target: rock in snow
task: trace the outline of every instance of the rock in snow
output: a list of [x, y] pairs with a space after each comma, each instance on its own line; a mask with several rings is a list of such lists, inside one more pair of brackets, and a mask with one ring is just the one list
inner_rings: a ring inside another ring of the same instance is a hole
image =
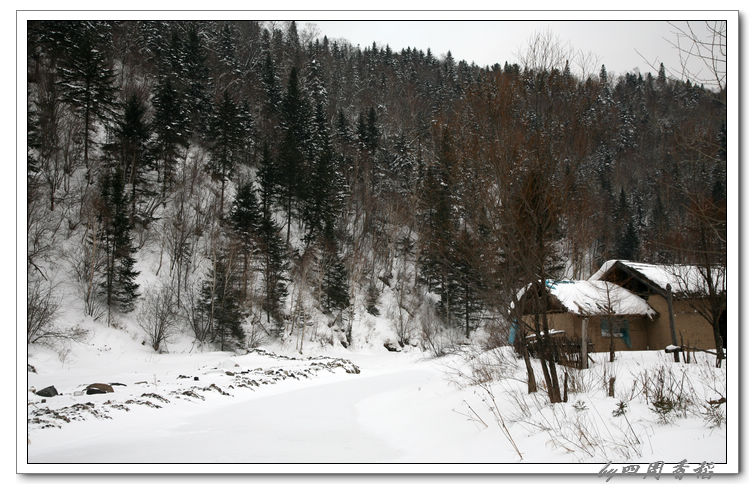
[[114, 391], [113, 387], [108, 384], [102, 383], [94, 383], [87, 386], [86, 390], [86, 394], [90, 395], [93, 394], [102, 394], [115, 392]]
[[49, 386], [36, 392], [37, 396], [49, 397], [53, 397], [59, 394], [54, 386]]

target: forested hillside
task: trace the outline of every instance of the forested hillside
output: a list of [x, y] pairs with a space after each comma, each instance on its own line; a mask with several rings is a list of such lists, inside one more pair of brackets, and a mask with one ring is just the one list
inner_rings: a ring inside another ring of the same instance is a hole
[[669, 78], [664, 72], [612, 74], [609, 66], [579, 77], [567, 62], [552, 67], [525, 59], [485, 68], [419, 47], [358, 46], [317, 36], [293, 23], [189, 21], [73, 22], [34, 21], [28, 24], [28, 134], [27, 199], [29, 343], [74, 336], [81, 329], [58, 321], [62, 311], [73, 311], [113, 327], [129, 321], [143, 330], [155, 350], [164, 350], [166, 339], [179, 331], [224, 350], [276, 339], [301, 349], [306, 339], [352, 347], [358, 331], [371, 320], [375, 342], [395, 350], [409, 343], [441, 353], [445, 342], [466, 340], [482, 327], [500, 327], [514, 294], [527, 283], [548, 278], [586, 278], [608, 258], [653, 262], [726, 262], [726, 91]]

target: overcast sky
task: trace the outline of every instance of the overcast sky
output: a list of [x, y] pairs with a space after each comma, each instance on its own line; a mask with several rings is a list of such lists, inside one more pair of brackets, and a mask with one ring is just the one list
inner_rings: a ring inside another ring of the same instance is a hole
[[456, 60], [473, 61], [481, 66], [518, 61], [518, 53], [525, 48], [533, 34], [549, 30], [565, 44], [570, 44], [574, 49], [594, 54], [598, 60], [597, 68], [603, 62], [608, 71], [619, 75], [637, 68], [644, 73], [651, 70], [643, 56], [651, 62], [663, 62], [668, 70], [680, 66], [678, 52], [667, 40], [674, 40], [673, 29], [668, 23], [659, 21], [418, 21], [321, 21], [316, 23], [321, 35], [326, 35], [331, 39], [345, 38], [355, 45], [371, 46], [373, 41], [381, 45], [387, 44], [397, 52], [403, 47], [430, 48], [437, 57], [450, 50]]

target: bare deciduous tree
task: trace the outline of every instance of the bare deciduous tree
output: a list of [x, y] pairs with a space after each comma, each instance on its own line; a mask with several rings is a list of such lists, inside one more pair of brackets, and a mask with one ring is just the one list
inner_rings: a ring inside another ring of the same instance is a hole
[[669, 42], [678, 52], [680, 68], [675, 74], [682, 80], [688, 79], [699, 83], [717, 87], [719, 91], [726, 90], [727, 21], [709, 21], [693, 22], [687, 21], [685, 22], [668, 22], [672, 29], [672, 34]]
[[150, 344], [155, 351], [159, 351], [164, 348], [164, 345], [174, 329], [177, 315], [173, 298], [173, 290], [169, 284], [164, 284], [148, 290], [147, 290], [143, 297], [140, 307], [136, 317], [137, 322], [148, 338]]
[[201, 343], [205, 343], [211, 338], [213, 329], [211, 317], [202, 307], [198, 297], [199, 291], [195, 285], [190, 283], [183, 292], [180, 304], [184, 321], [191, 329], [197, 342]]
[[518, 60], [525, 70], [550, 72], [555, 69], [564, 70], [569, 65], [576, 67], [579, 71], [574, 75], [584, 80], [596, 73], [600, 64], [598, 56], [592, 52], [575, 49], [571, 44], [563, 41], [549, 29], [534, 33], [529, 39], [526, 47], [520, 48], [517, 53]]
[[27, 286], [27, 343], [36, 343], [42, 340], [59, 336], [60, 332], [55, 329], [54, 322], [60, 306], [59, 301], [53, 296], [53, 288], [51, 284], [43, 285], [42, 281], [38, 280], [34, 280], [29, 282]]
[[621, 312], [621, 301], [619, 295], [620, 287], [612, 283], [604, 282], [597, 282], [603, 285], [600, 289], [600, 296], [594, 301], [598, 311], [598, 315], [605, 320], [607, 328], [609, 332], [609, 362], [615, 362], [615, 337], [619, 328], [619, 318], [618, 316]]

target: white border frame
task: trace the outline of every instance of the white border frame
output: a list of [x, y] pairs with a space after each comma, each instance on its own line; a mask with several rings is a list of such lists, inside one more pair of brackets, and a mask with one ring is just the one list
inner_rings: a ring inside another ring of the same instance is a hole
[[[727, 256], [728, 272], [728, 327], [739, 329], [739, 177], [739, 20], [737, 11], [631, 11], [497, 11], [489, 10], [467, 11], [367, 11], [327, 10], [173, 11], [169, 10], [139, 11], [122, 10], [32, 11], [18, 10], [16, 14], [16, 102], [17, 216], [16, 247], [17, 297], [16, 304], [17, 324], [26, 318], [25, 296], [26, 276], [23, 253], [25, 248], [26, 189], [25, 185], [26, 153], [26, 24], [27, 20], [74, 19], [168, 19], [177, 20], [250, 19], [307, 21], [312, 19], [353, 20], [472, 20], [595, 20], [704, 20], [719, 19], [727, 21], [727, 131], [727, 191], [728, 205]], [[123, 464], [33, 464], [27, 462], [27, 444], [21, 441], [27, 435], [26, 370], [23, 366], [28, 357], [22, 329], [18, 324], [16, 339], [17, 386], [16, 401], [16, 455], [17, 473], [268, 473], [276, 474], [375, 473], [487, 474], [491, 473], [542, 474], [597, 474], [602, 465], [562, 463], [534, 464], [381, 464]], [[740, 426], [739, 407], [740, 338], [730, 336], [727, 383], [727, 463], [715, 465], [714, 475], [739, 473]], [[667, 464], [665, 473], [670, 473], [671, 464]], [[613, 464], [620, 470], [625, 464]], [[694, 477], [689, 468], [687, 476]]]

